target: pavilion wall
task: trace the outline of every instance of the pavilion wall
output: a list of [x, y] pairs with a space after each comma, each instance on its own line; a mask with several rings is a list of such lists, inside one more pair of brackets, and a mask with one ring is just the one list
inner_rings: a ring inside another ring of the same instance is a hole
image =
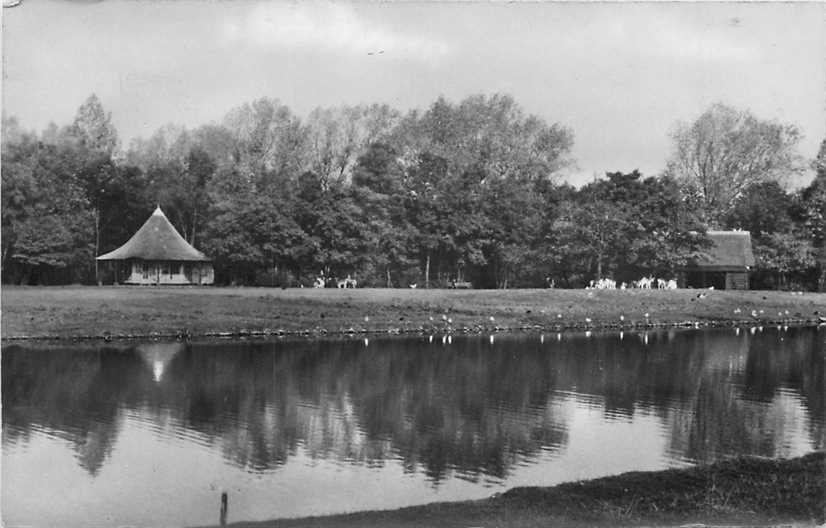
[[207, 262], [152, 261], [131, 260], [124, 269], [129, 275], [120, 279], [124, 284], [145, 285], [208, 285], [214, 283], [214, 271], [211, 263]]

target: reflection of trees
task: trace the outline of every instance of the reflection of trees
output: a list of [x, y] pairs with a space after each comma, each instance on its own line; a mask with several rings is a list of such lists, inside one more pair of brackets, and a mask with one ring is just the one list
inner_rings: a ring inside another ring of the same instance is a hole
[[811, 441], [817, 449], [826, 449], [826, 367], [826, 342], [823, 335], [812, 329], [793, 329], [788, 332], [779, 333], [765, 339], [758, 340], [751, 346], [745, 371], [746, 394], [751, 398], [766, 402], [777, 402], [779, 389], [793, 388], [798, 391], [809, 414]]
[[458, 345], [448, 353], [440, 347], [421, 348], [421, 342], [395, 340], [365, 349], [360, 342], [311, 343], [204, 346], [176, 358], [167, 375], [187, 385], [190, 398], [183, 420], [187, 426], [221, 438], [226, 454], [238, 463], [259, 470], [281, 465], [300, 442], [313, 457], [330, 457], [359, 463], [378, 464], [389, 458], [399, 458], [410, 471], [420, 466], [436, 481], [449, 470], [504, 476], [518, 456], [536, 453], [541, 447], [559, 447], [566, 438], [561, 422], [544, 411], [548, 390], [541, 365], [522, 361], [503, 351], [478, 350], [477, 343]]
[[120, 424], [119, 409], [132, 410], [149, 420], [173, 424], [160, 429], [159, 434], [177, 436], [193, 431], [235, 464], [258, 472], [277, 468], [300, 448], [314, 458], [331, 458], [348, 463], [378, 465], [389, 459], [399, 460], [409, 472], [421, 469], [436, 482], [452, 471], [472, 481], [484, 474], [503, 479], [520, 460], [536, 458], [542, 450], [557, 450], [568, 441], [564, 416], [560, 416], [559, 393], [594, 395], [607, 414], [630, 417], [640, 409], [658, 416], [671, 427], [671, 449], [693, 460], [709, 460], [729, 453], [780, 454], [790, 413], [786, 407], [801, 400], [808, 410], [808, 429], [816, 446], [824, 447], [824, 357], [815, 331], [789, 332], [781, 343], [773, 333], [736, 336], [730, 331], [651, 333], [646, 346], [636, 334], [619, 341], [614, 337], [567, 337], [564, 344], [541, 345], [534, 335], [502, 338], [492, 347], [483, 338], [456, 338], [448, 348], [419, 339], [373, 340], [368, 348], [358, 340], [281, 342], [219, 343], [166, 347], [31, 350], [11, 345], [2, 351], [3, 441], [24, 442], [35, 428], [70, 440], [82, 466], [95, 475], [111, 452]]
[[119, 427], [117, 416], [118, 405], [123, 396], [123, 387], [135, 377], [136, 365], [130, 355], [107, 349], [79, 350], [75, 348], [34, 350], [13, 346], [4, 349], [2, 355], [2, 386], [3, 442], [28, 440], [32, 428], [45, 429], [71, 442], [75, 449], [80, 465], [94, 475], [98, 472], [112, 449]]
[[[797, 426], [808, 428], [813, 447], [823, 450], [826, 389], [822, 348], [813, 329], [793, 329], [782, 333], [772, 331], [751, 336], [736, 337], [732, 335], [711, 336], [703, 346], [706, 362], [702, 371], [694, 379], [696, 395], [673, 409], [671, 449], [693, 460], [710, 461], [726, 455], [752, 454], [766, 456], [788, 456], [785, 434]], [[808, 424], [796, 424], [793, 406], [797, 405], [797, 393], [808, 412]]]

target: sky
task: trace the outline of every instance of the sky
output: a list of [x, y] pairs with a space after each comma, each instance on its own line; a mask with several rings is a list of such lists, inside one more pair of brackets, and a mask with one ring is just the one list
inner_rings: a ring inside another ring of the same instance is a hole
[[[50, 123], [69, 124], [79, 106], [94, 91], [112, 116], [124, 146], [134, 137], [148, 137], [163, 124], [174, 123], [192, 128], [220, 120], [231, 108], [264, 96], [276, 98], [304, 117], [315, 107], [384, 102], [402, 111], [426, 108], [440, 95], [457, 102], [470, 94], [511, 94], [526, 112], [571, 128], [576, 139], [571, 153], [576, 163], [564, 177], [578, 185], [608, 171], [640, 170], [645, 175], [660, 174], [672, 150], [671, 133], [678, 121], [692, 121], [715, 101], [749, 110], [759, 117], [797, 125], [805, 136], [798, 149], [805, 158], [813, 158], [826, 135], [826, 3], [687, 2], [683, 3], [521, 2], [305, 2], [108, 0], [104, 1], [24, 0], [17, 7], [3, 8], [3, 113], [17, 117], [24, 128], [41, 131]], [[807, 184], [808, 174], [794, 184]]]

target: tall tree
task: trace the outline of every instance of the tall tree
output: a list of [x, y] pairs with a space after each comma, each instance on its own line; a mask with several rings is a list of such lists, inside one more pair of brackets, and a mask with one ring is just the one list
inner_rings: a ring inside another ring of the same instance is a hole
[[804, 227], [815, 250], [818, 272], [818, 291], [826, 291], [826, 139], [821, 144], [818, 154], [812, 165], [816, 172], [816, 176], [812, 183], [800, 192], [800, 201], [802, 208], [802, 216]]
[[40, 143], [33, 134], [19, 132], [11, 123], [4, 123], [2, 152], [2, 222], [3, 280], [26, 283], [72, 282], [86, 279], [93, 256], [94, 224], [89, 202], [76, 174], [80, 167], [75, 150], [69, 147]]
[[275, 174], [291, 174], [296, 177], [305, 168], [306, 148], [306, 131], [300, 120], [288, 107], [273, 99], [262, 98], [231, 110], [224, 119], [224, 126], [233, 137], [237, 161], [242, 176], [253, 179]]
[[[74, 141], [73, 150], [81, 159], [81, 167], [78, 174], [94, 213], [94, 250], [93, 259], [100, 253], [100, 235], [101, 213], [107, 181], [112, 178], [114, 171], [113, 157], [119, 145], [117, 132], [111, 121], [111, 114], [105, 111], [97, 95], [91, 94], [78, 109], [73, 122], [66, 134], [70, 140]], [[94, 260], [95, 279], [98, 279], [98, 261]]]
[[359, 159], [352, 178], [354, 195], [364, 211], [365, 235], [371, 254], [371, 262], [375, 270], [374, 276], [381, 272], [384, 276], [384, 284], [390, 288], [393, 283], [393, 275], [404, 275], [411, 263], [408, 255], [412, 241], [412, 233], [404, 208], [406, 197], [403, 190], [403, 172], [398, 160], [398, 154], [391, 146], [381, 143], [373, 143]]
[[347, 106], [328, 109], [318, 108], [312, 111], [306, 120], [308, 163], [310, 170], [321, 177], [323, 182], [334, 180], [349, 181], [358, 159], [371, 143], [384, 142], [400, 118], [398, 111], [386, 105], [368, 105]]
[[736, 109], [717, 102], [691, 123], [679, 123], [673, 135], [674, 149], [665, 172], [682, 184], [685, 193], [695, 200], [705, 219], [712, 226], [719, 227], [748, 187], [756, 183], [767, 181], [781, 181], [790, 174], [801, 169], [800, 157], [795, 150], [801, 136], [799, 130], [793, 125], [760, 119], [748, 111]]
[[97, 95], [91, 94], [78, 109], [69, 131], [80, 142], [83, 147], [100, 153], [106, 156], [112, 156], [115, 152], [119, 145], [117, 132], [111, 121], [111, 114], [105, 111]]
[[411, 112], [398, 126], [395, 139], [391, 140], [399, 152], [413, 157], [425, 151], [448, 160], [448, 170], [454, 174], [476, 170], [496, 179], [514, 176], [533, 179], [550, 178], [569, 163], [568, 154], [573, 142], [573, 134], [569, 129], [558, 124], [548, 124], [539, 117], [526, 114], [511, 96], [496, 94], [491, 96], [473, 95], [455, 105], [440, 96], [425, 113]]

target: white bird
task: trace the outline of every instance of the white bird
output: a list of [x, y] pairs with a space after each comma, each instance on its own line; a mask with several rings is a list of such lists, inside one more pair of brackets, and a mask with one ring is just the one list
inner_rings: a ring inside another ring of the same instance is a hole
[[620, 321], [624, 321], [624, 317], [622, 314], [620, 317]]
[[649, 313], [646, 312], [644, 315], [645, 318], [649, 318]]
[[494, 322], [494, 320], [495, 320], [493, 316], [490, 316], [489, 320], [492, 322]]
[[562, 314], [558, 314], [557, 317], [559, 319], [561, 319], [562, 318]]
[[591, 321], [591, 318], [587, 318], [585, 319], [586, 323], [591, 323], [592, 319]]
[[365, 316], [364, 319], [365, 322], [369, 322], [369, 316]]
[[452, 324], [452, 319], [450, 318], [448, 318], [447, 321], [448, 324]]
[[443, 320], [447, 320], [447, 316], [443, 314], [442, 317]]

